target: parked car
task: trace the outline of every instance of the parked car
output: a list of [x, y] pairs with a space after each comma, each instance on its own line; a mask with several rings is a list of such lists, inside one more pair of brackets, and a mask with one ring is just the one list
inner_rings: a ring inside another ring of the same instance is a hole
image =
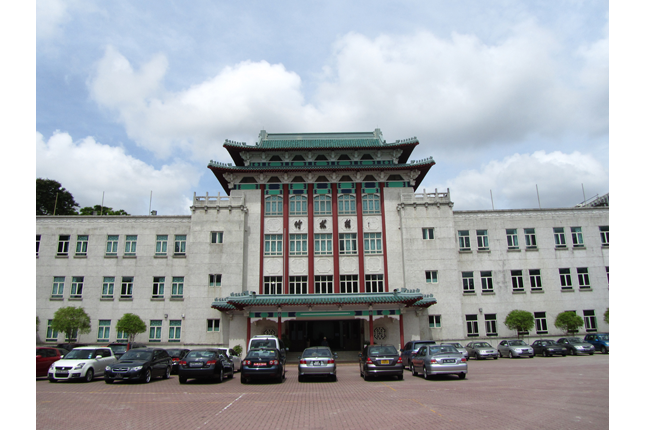
[[64, 381], [69, 380], [82, 380], [86, 382], [91, 382], [97, 376], [103, 376], [105, 371], [105, 367], [118, 361], [110, 348], [104, 347], [79, 347], [75, 348], [62, 358], [51, 365], [48, 372], [48, 378], [50, 382]]
[[179, 365], [180, 361], [184, 359], [184, 358], [190, 351], [190, 349], [175, 348], [165, 349], [172, 358], [172, 368], [171, 373], [176, 374], [178, 373]]
[[593, 345], [595, 350], [600, 352], [604, 354], [609, 352], [609, 333], [596, 333], [594, 334], [587, 334], [583, 340]]
[[464, 347], [458, 342], [444, 342], [440, 344], [443, 345], [451, 345], [455, 347], [462, 355], [467, 360], [469, 360], [468, 350]]
[[422, 345], [432, 345], [436, 344], [436, 341], [430, 340], [417, 340], [407, 342], [401, 350], [401, 357], [403, 365], [411, 371], [412, 371], [412, 365], [411, 360], [417, 353], [419, 349]]
[[535, 356], [535, 352], [532, 347], [522, 340], [518, 339], [513, 340], [502, 340], [498, 345], [498, 352], [500, 357], [506, 356], [509, 358], [527, 357], [532, 358]]
[[286, 353], [288, 350], [285, 345], [283, 341], [275, 336], [271, 335], [256, 335], [251, 338], [248, 345], [247, 351], [254, 349], [266, 348], [271, 349], [278, 349], [280, 353], [282, 362], [286, 362]]
[[180, 361], [178, 371], [180, 384], [186, 383], [188, 379], [206, 379], [215, 380], [221, 383], [225, 376], [230, 379], [233, 378], [234, 371], [232, 363], [226, 354], [226, 350], [214, 348], [193, 349]]
[[[106, 346], [110, 347], [118, 360], [128, 349], [128, 343], [114, 342], [116, 343], [111, 343]], [[130, 349], [139, 348], [146, 348], [145, 344], [134, 342], [130, 342]]]
[[36, 347], [36, 377], [47, 376], [48, 370], [54, 362], [60, 360], [61, 356], [60, 352], [57, 348], [49, 347]]
[[61, 348], [66, 350], [69, 351], [73, 350], [74, 348], [88, 346], [87, 344], [75, 343], [62, 343], [56, 345], [56, 348]]
[[242, 360], [240, 356], [232, 349], [228, 349], [228, 354], [227, 354], [229, 358], [233, 363], [234, 367], [234, 371], [239, 371], [241, 368], [241, 364]]
[[499, 354], [488, 342], [470, 342], [465, 347], [468, 353], [468, 357], [474, 357], [478, 359], [478, 360], [482, 359], [491, 358], [497, 359]]
[[245, 358], [242, 362], [241, 373], [241, 382], [246, 383], [256, 379], [273, 379], [280, 384], [285, 378], [285, 368], [283, 359], [279, 349], [263, 348], [261, 349], [251, 349]]
[[122, 355], [120, 359], [111, 365], [106, 366], [104, 377], [105, 383], [110, 384], [117, 380], [136, 380], [147, 383], [154, 377], [162, 377], [168, 380], [172, 367], [172, 360], [170, 356], [164, 349], [158, 348], [138, 348], [131, 349]]
[[325, 377], [333, 381], [337, 381], [336, 370], [336, 364], [337, 354], [332, 352], [330, 347], [318, 346], [316, 347], [311, 347], [304, 350], [299, 358], [298, 373], [298, 381], [303, 382], [306, 377], [312, 376]]
[[68, 350], [64, 348], [60, 348], [56, 347], [56, 348], [59, 352], [62, 358], [69, 353], [69, 350]]
[[535, 354], [542, 354], [544, 357], [556, 355], [566, 356], [568, 352], [567, 348], [562, 345], [557, 343], [553, 340], [549, 339], [541, 339], [534, 341], [532, 345], [531, 345], [535, 352]]
[[562, 338], [558, 339], [557, 343], [563, 345], [568, 349], [568, 353], [575, 355], [581, 354], [586, 353], [584, 354], [594, 355], [595, 349], [593, 345], [589, 343], [584, 341], [578, 337], [569, 337], [567, 338]]
[[468, 369], [467, 359], [452, 345], [443, 344], [445, 345], [425, 345], [420, 348], [414, 358], [412, 358], [413, 374], [415, 377], [421, 371], [425, 379], [429, 379], [430, 375], [451, 374], [456, 374], [461, 379], [465, 379]]
[[401, 357], [393, 345], [368, 345], [363, 348], [363, 352], [359, 354], [359, 363], [360, 375], [366, 380], [372, 377], [379, 376], [396, 376], [399, 380], [403, 380], [403, 372], [404, 368]]

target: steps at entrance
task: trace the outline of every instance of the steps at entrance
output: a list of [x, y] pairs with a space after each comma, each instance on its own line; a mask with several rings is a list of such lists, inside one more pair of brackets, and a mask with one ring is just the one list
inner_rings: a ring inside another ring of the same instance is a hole
[[[360, 351], [333, 351], [338, 353], [337, 363], [351, 363], [358, 362], [358, 355]], [[298, 364], [299, 360], [298, 358], [302, 352], [298, 351], [291, 352], [287, 352], [287, 364]]]

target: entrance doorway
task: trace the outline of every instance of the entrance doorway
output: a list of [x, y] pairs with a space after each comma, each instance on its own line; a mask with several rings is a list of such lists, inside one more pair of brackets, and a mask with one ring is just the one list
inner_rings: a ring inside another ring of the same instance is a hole
[[289, 321], [284, 338], [288, 339], [290, 343], [290, 351], [302, 351], [309, 346], [319, 346], [325, 336], [330, 347], [334, 351], [360, 351], [362, 343], [363, 325], [364, 321], [361, 319], [353, 320], [328, 320], [306, 321]]

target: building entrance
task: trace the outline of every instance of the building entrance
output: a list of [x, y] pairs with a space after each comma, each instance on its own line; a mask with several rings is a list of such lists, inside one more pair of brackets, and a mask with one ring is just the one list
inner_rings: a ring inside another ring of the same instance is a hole
[[284, 336], [290, 342], [290, 351], [302, 351], [309, 346], [320, 346], [325, 336], [332, 351], [361, 351], [363, 328], [364, 320], [359, 319], [355, 320], [329, 320], [307, 321], [288, 321], [287, 331]]

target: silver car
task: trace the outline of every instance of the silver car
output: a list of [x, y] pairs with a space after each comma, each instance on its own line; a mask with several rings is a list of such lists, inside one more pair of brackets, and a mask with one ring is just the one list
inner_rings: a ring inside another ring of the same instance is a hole
[[319, 346], [305, 349], [299, 358], [298, 373], [298, 381], [303, 382], [306, 377], [315, 376], [325, 377], [333, 381], [336, 381], [336, 362], [337, 354], [332, 352], [329, 347]]
[[469, 357], [475, 357], [479, 360], [480, 359], [492, 358], [497, 359], [498, 357], [498, 351], [487, 342], [471, 342], [465, 346]]
[[557, 343], [565, 346], [568, 350], [569, 354], [575, 355], [582, 354], [586, 354], [593, 355], [595, 352], [595, 348], [592, 344], [588, 343], [577, 337], [570, 337], [566, 338], [562, 338], [558, 339]]
[[445, 343], [441, 343], [441, 345], [451, 345], [455, 347], [462, 355], [467, 360], [469, 359], [468, 352], [469, 351], [458, 342], [443, 342]]
[[509, 358], [527, 357], [532, 358], [536, 355], [532, 347], [522, 340], [517, 339], [515, 340], [502, 340], [498, 346], [498, 350], [500, 357], [506, 356]]
[[468, 369], [467, 361], [457, 349], [451, 345], [438, 345], [434, 346], [422, 346], [417, 353], [415, 357], [411, 359], [413, 368], [413, 375], [415, 376], [421, 371], [425, 379], [429, 379], [430, 375], [451, 374], [456, 374], [461, 379], [465, 379]]

